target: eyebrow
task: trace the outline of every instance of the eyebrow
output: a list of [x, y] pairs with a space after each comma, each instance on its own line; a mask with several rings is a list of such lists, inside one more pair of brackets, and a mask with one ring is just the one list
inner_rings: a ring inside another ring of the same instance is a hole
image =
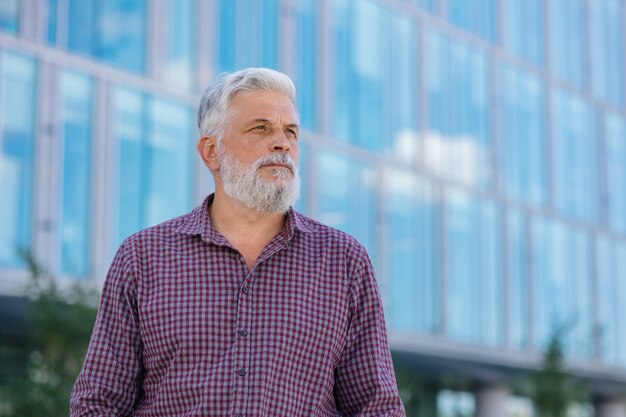
[[[249, 122], [249, 124], [259, 123], [272, 124], [272, 123], [269, 119], [261, 118], [257, 118], [259, 119], [255, 119]], [[295, 123], [290, 123], [285, 126], [286, 127], [294, 128], [294, 127], [299, 129], [299, 124]]]

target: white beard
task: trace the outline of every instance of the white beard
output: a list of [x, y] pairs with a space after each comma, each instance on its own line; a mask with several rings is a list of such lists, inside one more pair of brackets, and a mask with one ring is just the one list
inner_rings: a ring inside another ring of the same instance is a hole
[[[223, 183], [224, 191], [228, 196], [240, 202], [247, 207], [266, 214], [281, 214], [286, 212], [297, 200], [300, 194], [300, 181], [298, 169], [293, 161], [287, 154], [277, 153], [260, 158], [251, 165], [249, 169], [242, 165], [240, 161], [220, 149], [218, 151], [219, 172]], [[270, 164], [283, 164], [289, 166], [290, 170], [279, 168], [274, 169], [272, 173], [277, 181], [269, 181], [263, 178], [259, 170], [264, 166]]]

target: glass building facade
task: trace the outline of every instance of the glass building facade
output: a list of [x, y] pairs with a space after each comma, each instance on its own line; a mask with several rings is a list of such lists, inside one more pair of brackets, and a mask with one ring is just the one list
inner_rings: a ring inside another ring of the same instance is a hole
[[[595, 381], [626, 384], [626, 119], [626, 3], [618, 0], [18, 0], [0, 0], [0, 293], [13, 294], [25, 279], [27, 251], [61, 280], [102, 280], [117, 246], [128, 234], [191, 210], [212, 188], [210, 176], [195, 153], [194, 111], [203, 89], [216, 73], [263, 65], [286, 72], [295, 80], [303, 132], [300, 146], [303, 195], [296, 208], [319, 220], [354, 235], [369, 249], [385, 304], [392, 349], [412, 357], [444, 362], [448, 356], [483, 369], [531, 370], [551, 335], [564, 328], [566, 352], [573, 371]], [[441, 416], [481, 414], [481, 395], [444, 390], [433, 403]], [[482, 385], [480, 372], [463, 376]]]

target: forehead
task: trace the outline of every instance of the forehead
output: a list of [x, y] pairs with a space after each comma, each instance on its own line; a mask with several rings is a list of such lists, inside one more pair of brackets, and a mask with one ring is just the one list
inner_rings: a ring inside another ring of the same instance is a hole
[[231, 100], [228, 111], [231, 117], [239, 119], [266, 119], [273, 120], [277, 118], [288, 119], [284, 122], [297, 123], [297, 114], [294, 106], [289, 97], [279, 93], [271, 91], [260, 90], [258, 91], [239, 91]]

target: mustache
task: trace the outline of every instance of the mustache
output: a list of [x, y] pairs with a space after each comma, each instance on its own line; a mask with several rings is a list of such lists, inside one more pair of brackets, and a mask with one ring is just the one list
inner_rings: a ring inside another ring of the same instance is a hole
[[297, 167], [294, 161], [288, 156], [290, 155], [277, 153], [273, 154], [259, 158], [254, 164], [254, 169], [257, 170], [265, 166], [270, 165], [279, 164], [287, 166], [293, 175], [297, 172]]

